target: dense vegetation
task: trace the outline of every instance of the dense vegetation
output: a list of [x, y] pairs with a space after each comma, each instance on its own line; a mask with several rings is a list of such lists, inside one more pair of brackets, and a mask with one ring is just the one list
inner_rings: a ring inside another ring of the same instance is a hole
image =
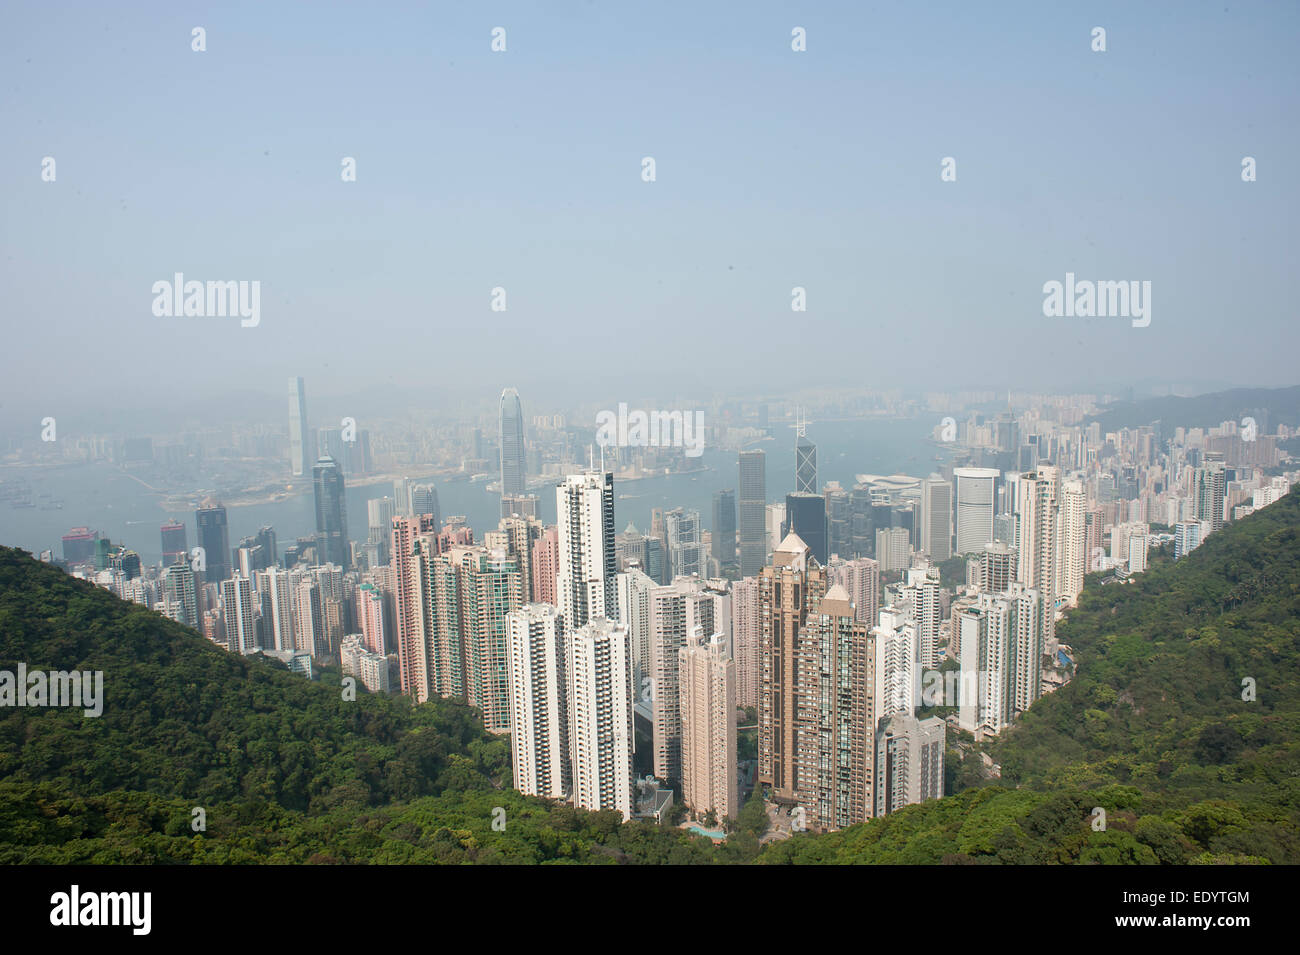
[[1240, 422], [1244, 416], [1256, 416], [1262, 429], [1267, 416], [1268, 434], [1281, 423], [1293, 427], [1300, 423], [1300, 386], [1276, 389], [1237, 389], [1191, 397], [1164, 396], [1108, 405], [1090, 419], [1100, 422], [1102, 432], [1146, 426], [1158, 421], [1162, 423], [1166, 436], [1172, 435], [1174, 422], [1190, 428], [1213, 428], [1225, 421]]
[[[1080, 662], [1074, 682], [1042, 700], [988, 752], [1001, 766], [1001, 780], [982, 780], [974, 741], [951, 736], [948, 781], [958, 794], [833, 834], [797, 837], [759, 848], [767, 817], [756, 799], [741, 809], [737, 832], [722, 847], [679, 830], [553, 805], [509, 790], [508, 741], [485, 734], [473, 709], [446, 701], [414, 707], [400, 698], [342, 699], [335, 673], [311, 683], [273, 663], [230, 655], [189, 630], [12, 550], [0, 548], [0, 668], [103, 670], [104, 715], [86, 719], [78, 709], [0, 708], [0, 863], [196, 862], [799, 863], [1062, 863], [1300, 862], [1300, 496], [1295, 493], [1218, 534], [1177, 564], [1162, 554], [1132, 583], [1090, 583], [1079, 606], [1058, 629]], [[195, 807], [206, 813], [206, 832], [190, 829]], [[1105, 828], [1093, 826], [1096, 807], [1106, 810]]]

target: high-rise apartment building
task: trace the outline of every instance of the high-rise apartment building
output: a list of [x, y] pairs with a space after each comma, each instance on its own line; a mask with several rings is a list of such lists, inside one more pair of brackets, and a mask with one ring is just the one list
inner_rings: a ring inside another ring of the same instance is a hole
[[514, 787], [524, 794], [556, 799], [568, 799], [572, 783], [570, 762], [567, 664], [568, 652], [563, 618], [555, 607], [548, 604], [530, 603], [509, 614], [508, 680], [509, 688], [509, 711]]
[[684, 803], [698, 814], [713, 812], [718, 819], [739, 817], [739, 798], [736, 730], [736, 666], [720, 633], [706, 638], [704, 627], [697, 627], [679, 651], [682, 791]]
[[872, 558], [860, 557], [849, 560], [832, 560], [828, 568], [831, 581], [844, 587], [855, 607], [857, 619], [871, 627], [876, 624], [880, 601], [880, 568], [878, 562]]
[[617, 809], [627, 821], [633, 810], [632, 756], [633, 752], [632, 693], [628, 630], [599, 615], [571, 633], [568, 639], [567, 676], [572, 796], [574, 807], [592, 810]]
[[616, 577], [617, 561], [615, 542], [613, 474], [590, 471], [568, 476], [565, 483], [557, 487], [557, 510], [559, 565], [557, 574], [558, 604], [568, 626], [575, 632], [595, 617], [614, 617], [617, 613]]
[[234, 577], [221, 581], [220, 589], [226, 646], [232, 652], [243, 654], [254, 653], [259, 649], [253, 592], [251, 581], [245, 577]]
[[682, 780], [679, 650], [687, 644], [688, 637], [697, 627], [709, 634], [717, 632], [714, 597], [705, 591], [699, 580], [678, 578], [672, 585], [657, 587], [649, 592], [650, 662], [653, 702], [654, 775], [674, 786]]
[[704, 552], [701, 540], [702, 534], [699, 511], [677, 508], [664, 513], [664, 519], [669, 561], [670, 578], [695, 575], [707, 575], [707, 569], [704, 565]]
[[165, 596], [164, 613], [171, 619], [196, 629], [199, 627], [199, 619], [196, 580], [191, 564], [187, 561], [181, 560], [166, 567], [164, 571], [164, 590]]
[[879, 777], [875, 793], [876, 798], [875, 815], [884, 816], [905, 806], [943, 797], [944, 791], [945, 724], [942, 718], [934, 717], [919, 721], [911, 714], [897, 714], [883, 724], [877, 736], [875, 762]]
[[1054, 637], [1056, 600], [1058, 590], [1057, 573], [1059, 472], [1053, 467], [1043, 467], [1037, 471], [1020, 474], [1015, 483], [1015, 505], [1017, 541], [1017, 580], [1038, 592], [1041, 599], [1040, 618], [1043, 646]]
[[1071, 607], [1075, 604], [1083, 589], [1084, 577], [1088, 570], [1089, 553], [1087, 547], [1087, 498], [1083, 483], [1078, 480], [1067, 480], [1062, 483], [1060, 511], [1060, 544], [1058, 556], [1058, 585], [1060, 594]]
[[737, 691], [737, 705], [743, 708], [758, 708], [760, 689], [761, 629], [759, 617], [759, 590], [757, 578], [747, 577], [734, 582], [732, 586], [732, 650], [736, 665]]

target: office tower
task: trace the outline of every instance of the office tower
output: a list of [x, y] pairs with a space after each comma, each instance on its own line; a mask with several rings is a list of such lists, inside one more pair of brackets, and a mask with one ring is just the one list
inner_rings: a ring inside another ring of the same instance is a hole
[[796, 724], [800, 704], [797, 684], [798, 638], [809, 611], [825, 594], [827, 587], [826, 574], [801, 539], [791, 533], [774, 551], [772, 564], [763, 568], [758, 577], [760, 635], [759, 763], [758, 784], [770, 787], [775, 798], [787, 804], [795, 804], [798, 789], [796, 774]]
[[621, 812], [625, 822], [632, 816], [632, 762], [633, 744], [631, 672], [627, 629], [597, 615], [570, 634], [566, 658], [573, 805], [577, 808], [593, 810], [613, 809]]
[[545, 529], [534, 545], [531, 589], [533, 601], [547, 603], [558, 606], [557, 579], [559, 564], [559, 532], [557, 526], [550, 526]]
[[344, 443], [341, 429], [336, 427], [325, 427], [317, 429], [317, 458], [331, 458], [343, 473], [344, 470]]
[[957, 504], [956, 508], [957, 522], [956, 533], [958, 554], [978, 552], [994, 539], [994, 499], [995, 483], [1000, 474], [998, 470], [986, 468], [956, 468], [953, 473], [956, 483]]
[[737, 705], [744, 708], [757, 708], [759, 703], [760, 660], [761, 652], [761, 630], [759, 618], [759, 590], [757, 578], [749, 577], [734, 582], [732, 588], [732, 650], [736, 665], [737, 689]]
[[879, 610], [877, 625], [869, 629], [874, 641], [874, 685], [875, 715], [877, 720], [899, 713], [912, 713], [917, 705], [916, 692], [922, 681], [918, 666], [918, 644], [916, 623], [905, 608], [890, 606]]
[[228, 534], [226, 509], [218, 504], [204, 504], [196, 512], [196, 533], [198, 544], [203, 550], [203, 555], [206, 568], [202, 573], [203, 582], [220, 582], [231, 576], [231, 553]]
[[1061, 521], [1058, 577], [1060, 594], [1071, 607], [1075, 604], [1083, 589], [1084, 576], [1088, 572], [1087, 527], [1087, 499], [1082, 481], [1068, 480], [1062, 483], [1060, 516]]
[[876, 624], [880, 600], [880, 568], [878, 562], [871, 558], [861, 557], [850, 560], [833, 560], [828, 568], [829, 578], [833, 583], [837, 583], [844, 587], [855, 607], [857, 619], [870, 627]]
[[348, 543], [345, 486], [343, 474], [335, 460], [327, 455], [318, 460], [313, 468], [316, 528], [316, 564], [333, 563], [346, 569], [351, 567]]
[[1175, 560], [1180, 559], [1200, 545], [1202, 537], [1202, 526], [1200, 521], [1182, 521], [1175, 524]]
[[707, 639], [703, 627], [695, 629], [679, 652], [682, 790], [684, 803], [698, 814], [714, 813], [718, 819], [737, 819], [739, 810], [736, 726], [736, 665], [729, 655], [724, 636], [718, 633]]
[[517, 389], [505, 388], [501, 395], [499, 413], [499, 445], [501, 492], [503, 496], [524, 496], [527, 492], [525, 452], [522, 409]]
[[669, 577], [668, 568], [668, 556], [665, 549], [664, 541], [657, 537], [647, 537], [645, 541], [646, 551], [646, 573], [658, 583], [662, 584], [666, 582]]
[[509, 614], [508, 682], [510, 707], [509, 712], [514, 788], [525, 794], [554, 799], [567, 799], [571, 788], [567, 696], [567, 649], [563, 618], [551, 604], [529, 603]]
[[979, 557], [979, 570], [978, 584], [984, 592], [999, 593], [1009, 589], [1017, 574], [1018, 557], [1016, 549], [1011, 545], [997, 540], [985, 546]]
[[825, 499], [829, 539], [828, 553], [832, 556], [852, 557], [852, 522], [850, 494], [836, 482], [828, 482], [822, 494]]
[[829, 559], [829, 532], [826, 514], [826, 499], [819, 494], [808, 492], [796, 492], [785, 496], [785, 520], [782, 537], [792, 533], [799, 537], [808, 546], [818, 563], [825, 566]]
[[855, 486], [849, 493], [850, 523], [850, 541], [845, 556], [860, 557], [874, 557], [875, 537], [875, 527], [870, 486], [860, 484]]
[[952, 555], [952, 486], [950, 482], [930, 477], [921, 483], [921, 517], [920, 548], [932, 561], [940, 562], [948, 560]]
[[649, 538], [642, 535], [633, 523], [630, 522], [624, 532], [616, 536], [615, 542], [616, 554], [616, 566], [620, 573], [634, 567], [638, 568], [648, 573], [649, 553]]
[[557, 487], [557, 522], [559, 529], [558, 605], [571, 632], [578, 630], [595, 617], [613, 616], [617, 611], [615, 581], [617, 571], [615, 550], [613, 474], [589, 471], [582, 474], [569, 475], [564, 484]]
[[391, 534], [392, 520], [396, 513], [396, 501], [392, 498], [386, 496], [381, 498], [373, 498], [367, 501], [368, 527], [367, 544], [375, 549], [376, 555], [375, 566], [389, 563], [390, 559]]
[[784, 538], [784, 532], [787, 526], [786, 519], [786, 503], [783, 501], [778, 503], [770, 504], [766, 507], [767, 547], [769, 554], [779, 546]]
[[998, 514], [994, 517], [994, 541], [1014, 545], [1016, 539], [1015, 522], [1015, 514], [1009, 512]]
[[395, 516], [407, 517], [412, 515], [412, 483], [410, 477], [399, 477], [394, 480], [394, 508]]
[[1222, 460], [1207, 460], [1204, 466], [1197, 468], [1194, 475], [1195, 515], [1198, 520], [1209, 523], [1211, 533], [1221, 530], [1224, 522], [1224, 503], [1226, 488], [1226, 473]]
[[305, 398], [304, 381], [302, 377], [289, 378], [289, 437], [291, 464], [291, 472], [293, 476], [303, 476], [313, 450], [310, 446], [308, 422]]
[[537, 511], [538, 499], [536, 495], [530, 494], [519, 496], [503, 495], [501, 500], [500, 517], [521, 516], [519, 517], [537, 518]]
[[411, 503], [410, 508], [412, 515], [428, 515], [435, 527], [441, 528], [442, 520], [438, 495], [435, 485], [430, 483], [411, 485], [410, 492]]
[[1056, 577], [1058, 536], [1057, 525], [1057, 500], [1059, 492], [1059, 476], [1055, 467], [1045, 467], [1038, 471], [1021, 474], [1016, 481], [1017, 581], [1038, 592], [1042, 601], [1040, 612], [1043, 646], [1054, 637], [1056, 596], [1058, 589]]
[[199, 625], [197, 590], [194, 572], [188, 561], [182, 560], [168, 566], [164, 572], [164, 587], [165, 595], [164, 612], [166, 616], [175, 621], [197, 629]]
[[703, 549], [701, 543], [700, 517], [698, 511], [676, 508], [665, 513], [664, 517], [671, 578], [707, 573], [703, 564]]
[[653, 708], [654, 775], [673, 786], [681, 781], [681, 728], [679, 662], [679, 650], [686, 645], [688, 636], [697, 626], [711, 634], [715, 631], [714, 603], [711, 596], [705, 593], [697, 582], [678, 578], [672, 585], [656, 587], [649, 592], [650, 669]]
[[934, 717], [919, 721], [910, 714], [896, 714], [884, 724], [877, 735], [875, 761], [879, 778], [875, 793], [876, 797], [875, 814], [882, 817], [905, 806], [940, 798], [944, 795], [945, 724], [942, 718]]
[[357, 614], [365, 647], [372, 652], [386, 655], [388, 641], [385, 608], [386, 601], [383, 593], [372, 583], [363, 583], [358, 589], [358, 603]]
[[745, 577], [755, 577], [766, 563], [767, 554], [765, 452], [761, 450], [739, 452], [738, 479], [738, 513], [740, 560], [740, 576]]
[[802, 432], [796, 437], [795, 493], [804, 494], [819, 494], [818, 483], [816, 447]]
[[263, 607], [263, 623], [268, 629], [267, 642], [275, 651], [293, 651], [298, 649], [294, 627], [294, 594], [296, 582], [302, 578], [291, 572], [275, 566], [259, 572], [258, 591]]
[[737, 555], [736, 524], [736, 501], [734, 489], [724, 489], [715, 492], [713, 496], [713, 513], [711, 546], [713, 559], [717, 562], [720, 573], [726, 574], [727, 570], [734, 565]]
[[226, 646], [233, 652], [248, 654], [256, 652], [258, 647], [253, 594], [251, 582], [247, 577], [234, 577], [221, 581], [220, 588]]
[[164, 567], [168, 567], [182, 561], [188, 561], [188, 551], [186, 527], [183, 522], [173, 520], [161, 524], [161, 547]]
[[650, 593], [660, 585], [639, 568], [633, 567], [617, 575], [616, 584], [618, 603], [618, 622], [628, 629], [634, 692], [637, 699], [653, 700], [651, 674], [651, 649], [652, 635], [650, 603]]
[[100, 533], [83, 526], [71, 529], [68, 534], [62, 536], [62, 550], [65, 562], [71, 566], [83, 563], [93, 558], [96, 552], [97, 542], [100, 538]]
[[916, 623], [917, 637], [917, 660], [921, 671], [939, 666], [939, 634], [942, 615], [940, 604], [940, 575], [939, 568], [929, 565], [909, 568], [906, 572], [906, 585], [902, 588], [911, 606], [912, 616]]
[[907, 528], [899, 527], [881, 528], [876, 531], [876, 560], [882, 573], [906, 570], [911, 564], [910, 534]]
[[533, 571], [535, 546], [541, 539], [545, 530], [541, 522], [532, 517], [511, 516], [500, 520], [497, 531], [485, 534], [485, 544], [490, 550], [500, 548], [514, 558], [519, 568], [523, 590], [523, 603], [531, 603], [538, 599], [533, 594]]

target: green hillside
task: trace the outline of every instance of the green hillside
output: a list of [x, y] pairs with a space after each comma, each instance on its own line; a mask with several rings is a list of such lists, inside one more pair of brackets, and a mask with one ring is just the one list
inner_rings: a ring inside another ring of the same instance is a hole
[[1117, 402], [1107, 406], [1089, 419], [1099, 421], [1103, 432], [1146, 426], [1158, 421], [1164, 423], [1166, 437], [1173, 435], [1170, 421], [1191, 428], [1213, 428], [1225, 421], [1240, 422], [1244, 416], [1257, 417], [1262, 428], [1266, 418], [1270, 434], [1280, 423], [1293, 427], [1300, 423], [1300, 385], [1286, 388], [1244, 388], [1190, 397], [1167, 396], [1128, 402]]
[[[742, 831], [717, 849], [708, 840], [643, 823], [620, 825], [617, 814], [583, 812], [521, 796], [509, 789], [508, 743], [483, 732], [475, 710], [444, 701], [416, 707], [399, 698], [342, 699], [336, 677], [310, 682], [273, 663], [230, 655], [190, 630], [11, 549], [0, 548], [0, 669], [103, 670], [104, 715], [54, 708], [0, 708], [0, 863], [196, 862], [809, 863], [1298, 863], [1300, 847], [1300, 495], [1294, 494], [1217, 534], [1182, 562], [1157, 554], [1148, 572], [1128, 584], [1090, 581], [1080, 605], [1058, 629], [1080, 661], [1074, 682], [1037, 703], [988, 753], [1001, 765], [1002, 779], [841, 832], [758, 846], [766, 820], [757, 802], [741, 812]], [[206, 810], [207, 831], [191, 831], [193, 808]], [[1095, 806], [1107, 811], [1104, 832], [1088, 822]], [[1254, 680], [1255, 700], [1242, 700], [1244, 678]]]
[[[1168, 554], [1156, 555], [1149, 570], [1126, 584], [1090, 582], [1078, 606], [1058, 628], [1059, 638], [1077, 651], [1078, 673], [1072, 683], [1039, 701], [989, 752], [1002, 769], [1001, 786], [967, 791], [839, 833], [792, 839], [765, 854], [767, 862], [1247, 862], [1300, 863], [1300, 494], [1293, 494], [1212, 536], [1202, 546], [1176, 564]], [[1098, 805], [1107, 811], [1106, 831], [1094, 831], [1087, 819]], [[1243, 700], [1244, 679], [1254, 680], [1254, 701]]]

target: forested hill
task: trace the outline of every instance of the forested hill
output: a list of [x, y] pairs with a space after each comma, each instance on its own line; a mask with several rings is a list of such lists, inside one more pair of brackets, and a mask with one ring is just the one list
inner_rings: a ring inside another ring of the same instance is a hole
[[1102, 409], [1090, 419], [1100, 422], [1102, 432], [1146, 426], [1158, 421], [1162, 422], [1167, 436], [1172, 435], [1174, 422], [1189, 427], [1211, 428], [1227, 421], [1240, 422], [1246, 416], [1255, 417], [1262, 432], [1272, 433], [1280, 423], [1294, 428], [1300, 421], [1300, 385], [1286, 388], [1244, 388], [1190, 397], [1169, 396], [1115, 403]]
[[[0, 707], [0, 864], [19, 862], [525, 862], [708, 861], [715, 857], [710, 841], [647, 825], [620, 826], [618, 814], [575, 811], [521, 796], [510, 789], [508, 738], [487, 735], [476, 710], [447, 701], [411, 706], [406, 699], [358, 695], [345, 702], [336, 673], [314, 683], [289, 672], [281, 663], [229, 654], [195, 632], [10, 548], [0, 548], [0, 669], [103, 671], [103, 715], [88, 718], [80, 708]], [[728, 848], [727, 855], [758, 853], [753, 835]], [[192, 829], [193, 809], [203, 808], [208, 829], [200, 834]]]
[[[1249, 862], [1300, 863], [1300, 493], [1296, 492], [1209, 537], [1201, 547], [1175, 563], [1166, 553], [1155, 557], [1149, 570], [1128, 583], [1102, 584], [1092, 577], [1078, 606], [1058, 628], [1059, 639], [1073, 648], [1080, 666], [1072, 683], [1037, 702], [990, 752], [1002, 769], [1001, 788], [973, 789], [828, 836], [796, 838], [769, 851], [763, 861], [912, 862]], [[1098, 805], [1106, 810], [1106, 830], [1095, 831], [1087, 818]]]
[[[617, 813], [586, 813], [520, 796], [509, 788], [508, 743], [484, 733], [475, 710], [441, 700], [416, 707], [399, 698], [342, 699], [336, 675], [312, 683], [274, 663], [231, 655], [186, 628], [11, 549], [0, 548], [0, 669], [103, 670], [104, 713], [96, 719], [74, 709], [0, 707], [0, 862], [513, 862], [624, 863], [795, 862], [886, 863], [1300, 863], [1300, 494], [1293, 494], [1212, 536], [1181, 562], [1156, 554], [1149, 571], [1126, 584], [1089, 579], [1081, 604], [1057, 630], [1080, 662], [1074, 682], [1040, 701], [991, 751], [1003, 779], [826, 836], [799, 836], [758, 849], [766, 819], [758, 801], [741, 810], [740, 831], [719, 848], [679, 830], [640, 823], [619, 825]], [[1099, 805], [1106, 810], [1105, 830], [1094, 829], [1088, 818]], [[190, 827], [196, 806], [206, 811], [206, 832]]]

